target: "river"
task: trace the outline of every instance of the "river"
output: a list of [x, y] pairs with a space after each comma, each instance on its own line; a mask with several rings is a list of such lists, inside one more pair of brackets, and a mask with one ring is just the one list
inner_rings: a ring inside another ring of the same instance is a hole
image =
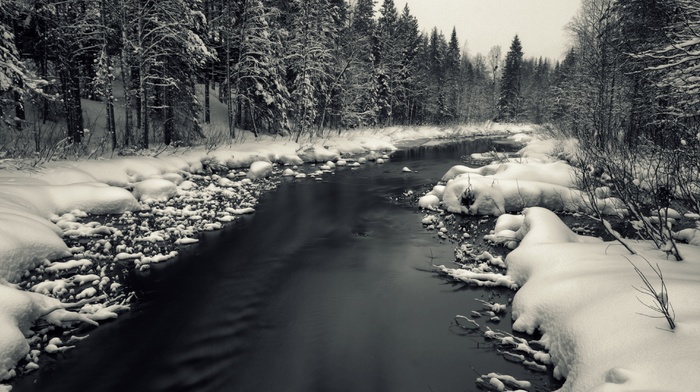
[[[456, 286], [431, 271], [431, 261], [441, 264], [453, 261], [454, 244], [440, 240], [420, 225], [422, 216], [405, 192], [433, 185], [462, 156], [499, 147], [491, 141], [484, 139], [439, 146], [399, 150], [385, 165], [369, 164], [354, 171], [343, 167], [319, 180], [286, 180], [262, 201], [255, 213], [217, 232], [202, 234], [200, 243], [170, 262], [155, 266], [146, 273], [133, 274], [129, 282], [139, 297], [131, 311], [89, 333], [90, 337], [38, 372], [17, 380], [13, 392], [34, 391], [372, 391], [472, 391], [477, 375], [496, 371], [534, 382], [539, 390], [549, 390], [552, 380], [546, 375], [526, 371], [521, 365], [508, 362], [476, 336], [463, 336], [453, 324], [453, 316], [482, 308], [474, 299], [492, 297], [504, 304], [514, 292]], [[510, 315], [490, 327], [510, 331]], [[416, 172], [402, 173], [404, 165]]]

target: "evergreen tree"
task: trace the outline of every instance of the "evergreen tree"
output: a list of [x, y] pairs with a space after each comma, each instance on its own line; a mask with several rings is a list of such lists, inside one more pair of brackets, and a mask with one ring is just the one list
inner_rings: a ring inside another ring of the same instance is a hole
[[229, 80], [230, 107], [236, 114], [231, 129], [237, 124], [250, 129], [257, 135], [259, 126], [269, 129], [280, 129], [286, 126], [286, 116], [289, 99], [288, 91], [284, 82], [284, 61], [280, 32], [270, 28], [271, 10], [265, 8], [262, 0], [246, 0], [239, 4], [235, 28], [237, 34], [234, 38], [237, 55]]
[[426, 107], [427, 114], [429, 121], [439, 124], [445, 123], [448, 119], [447, 101], [445, 85], [446, 75], [446, 69], [447, 43], [444, 35], [434, 28], [430, 35], [428, 50], [428, 65], [429, 69], [428, 92]]
[[569, 131], [573, 134], [579, 134], [581, 126], [579, 118], [580, 112], [579, 102], [580, 102], [579, 96], [573, 94], [578, 78], [576, 74], [578, 69], [577, 58], [574, 48], [570, 48], [562, 62], [556, 66], [553, 72], [551, 85], [548, 92], [550, 99], [547, 108], [548, 116], [548, 120], [557, 125], [560, 129]]
[[296, 124], [297, 138], [315, 124], [322, 108], [322, 103], [331, 88], [332, 78], [331, 74], [333, 65], [332, 46], [330, 41], [334, 38], [332, 33], [333, 23], [330, 5], [327, 0], [316, 0], [300, 1], [293, 2], [294, 8], [290, 16], [292, 28], [287, 46], [288, 50], [287, 60], [292, 79], [290, 89], [292, 108]]
[[517, 34], [513, 40], [509, 50], [506, 56], [505, 65], [501, 82], [501, 89], [500, 98], [498, 104], [498, 115], [500, 120], [511, 121], [517, 121], [521, 108], [521, 96], [522, 74], [523, 54], [521, 44]]
[[345, 47], [349, 36], [349, 4], [343, 0], [329, 0], [329, 13], [331, 22], [326, 33], [328, 48], [332, 57], [328, 73], [329, 79], [321, 92], [322, 95], [320, 117], [318, 126], [321, 131], [327, 125], [340, 129], [345, 108], [344, 104], [347, 92], [347, 83], [352, 61], [346, 55]]
[[[32, 87], [35, 91], [38, 87], [34, 79], [21, 60], [15, 42], [15, 37], [12, 25], [14, 20], [18, 15], [17, 9], [19, 5], [14, 2], [2, 2], [0, 6], [0, 131], [3, 127], [3, 124], [21, 131], [24, 114], [24, 104], [23, 100], [27, 87]], [[13, 107], [13, 109], [6, 113], [6, 107]]]
[[461, 104], [461, 92], [464, 87], [462, 84], [460, 65], [461, 67], [460, 50], [456, 29], [453, 28], [445, 57], [445, 89], [446, 101], [444, 117], [446, 122], [453, 122], [459, 119], [459, 111]]
[[[125, 24], [123, 36], [125, 48], [134, 48], [132, 52], [124, 55], [125, 66], [135, 89], [128, 92], [134, 95], [137, 107], [137, 125], [140, 135], [140, 147], [148, 149], [151, 139], [151, 134], [154, 130], [151, 115], [153, 110], [160, 110], [164, 141], [169, 144], [174, 138], [174, 114], [175, 98], [180, 97], [184, 100], [178, 107], [178, 113], [186, 115], [181, 120], [200, 135], [198, 119], [198, 104], [194, 96], [194, 80], [192, 79], [213, 55], [196, 31], [203, 33], [205, 20], [203, 13], [196, 7], [197, 3], [184, 0], [135, 0], [134, 4], [124, 10], [124, 18], [135, 17], [134, 27], [129, 30]], [[130, 111], [130, 104], [125, 109]]]
[[345, 107], [343, 118], [343, 125], [351, 127], [362, 126], [371, 126], [376, 124], [378, 111], [377, 96], [378, 89], [377, 84], [376, 55], [376, 22], [374, 18], [374, 0], [358, 0], [352, 13], [349, 38], [346, 49], [351, 68], [349, 73]]
[[377, 33], [378, 45], [376, 57], [377, 67], [377, 84], [378, 88], [377, 95], [378, 119], [379, 123], [385, 125], [390, 125], [393, 121], [393, 111], [395, 104], [395, 92], [401, 61], [401, 51], [398, 40], [398, 14], [393, 0], [384, 0], [380, 10], [380, 15], [377, 26]]
[[397, 22], [397, 40], [396, 45], [399, 56], [398, 68], [396, 71], [396, 82], [394, 86], [394, 95], [393, 116], [396, 122], [406, 124], [411, 124], [416, 122], [417, 107], [419, 103], [420, 92], [419, 83], [421, 64], [419, 56], [421, 40], [417, 19], [411, 15], [407, 4], [403, 10]]

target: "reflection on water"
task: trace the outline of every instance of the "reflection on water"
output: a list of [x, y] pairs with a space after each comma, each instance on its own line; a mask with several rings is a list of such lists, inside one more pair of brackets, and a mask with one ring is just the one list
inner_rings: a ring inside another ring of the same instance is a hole
[[[480, 289], [457, 289], [427, 271], [432, 256], [439, 264], [453, 260], [453, 244], [441, 244], [422, 228], [414, 207], [394, 204], [389, 200], [408, 189], [435, 183], [462, 155], [493, 149], [489, 140], [400, 151], [386, 165], [369, 165], [356, 171], [342, 170], [319, 181], [285, 182], [262, 203], [256, 214], [219, 232], [205, 234], [199, 245], [175, 261], [155, 266], [147, 276], [134, 276], [132, 284], [137, 288], [141, 299], [132, 311], [98, 329], [51, 368], [19, 381], [16, 391], [474, 391], [475, 371], [484, 374], [494, 370], [521, 378], [532, 377], [521, 367], [506, 361], [467, 338], [449, 331], [453, 317], [479, 307], [475, 300], [491, 293]], [[497, 300], [505, 303], [512, 292], [499, 290]], [[418, 173], [401, 173], [402, 166], [408, 166]], [[496, 327], [510, 330], [507, 320]]]

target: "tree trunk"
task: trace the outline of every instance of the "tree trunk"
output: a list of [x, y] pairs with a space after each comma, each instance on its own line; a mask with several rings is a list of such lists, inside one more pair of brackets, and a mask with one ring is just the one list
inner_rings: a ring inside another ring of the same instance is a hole
[[138, 119], [140, 123], [141, 143], [141, 147], [146, 150], [149, 146], [148, 105], [146, 79], [144, 69], [139, 69], [139, 89], [138, 102], [139, 104]]
[[124, 112], [125, 116], [124, 133], [124, 146], [129, 146], [131, 141], [133, 119], [132, 118], [132, 90], [131, 88], [133, 83], [132, 79], [131, 70], [132, 69], [127, 52], [126, 45], [127, 39], [125, 31], [122, 31], [122, 37], [124, 48], [121, 53], [121, 59], [122, 78], [124, 89]]
[[106, 52], [105, 55], [105, 65], [107, 73], [105, 81], [104, 90], [107, 119], [107, 131], [111, 138], [112, 150], [113, 152], [117, 147], [117, 141], [115, 119], [114, 106], [113, 89], [111, 71], [111, 61]]
[[63, 90], [64, 113], [66, 118], [67, 136], [70, 143], [81, 143], [82, 130], [83, 124], [80, 96], [79, 75], [77, 75], [77, 69], [66, 64], [68, 61], [63, 60], [64, 63], [60, 65], [60, 69], [59, 73]]
[[165, 144], [169, 145], [173, 142], [174, 138], [174, 111], [172, 105], [172, 96], [170, 87], [166, 87], [163, 96], [164, 113], [163, 124], [164, 128], [163, 129], [164, 133], [163, 135]]
[[[22, 130], [22, 125], [26, 119], [25, 114], [24, 103], [23, 99], [22, 94], [17, 91], [13, 93], [15, 104], [15, 126], [18, 132]], [[22, 89], [24, 87], [22, 82], [20, 80], [18, 88]]]
[[210, 105], [210, 81], [208, 78], [204, 80], [204, 119], [206, 124], [210, 124], [211, 122]]

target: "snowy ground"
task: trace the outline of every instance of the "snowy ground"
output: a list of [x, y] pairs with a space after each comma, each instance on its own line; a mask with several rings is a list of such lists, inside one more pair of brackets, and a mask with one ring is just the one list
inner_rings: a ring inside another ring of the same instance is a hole
[[[536, 371], [553, 365], [555, 377], [566, 379], [561, 391], [683, 391], [699, 389], [700, 377], [696, 370], [700, 364], [700, 302], [700, 248], [694, 239], [699, 237], [700, 231], [692, 228], [682, 230], [679, 236], [694, 245], [680, 244], [685, 261], [671, 261], [650, 242], [625, 240], [638, 254], [633, 256], [617, 242], [606, 242], [600, 238], [574, 233], [553, 210], [570, 217], [587, 215], [590, 204], [585, 195], [575, 190], [571, 167], [557, 158], [576, 146], [533, 139], [517, 158], [500, 156], [498, 162], [478, 168], [454, 166], [434, 189], [420, 199], [419, 204], [430, 211], [423, 222], [428, 228], [438, 230], [441, 237], [458, 242], [457, 259], [462, 265], [456, 268], [437, 266], [438, 271], [462, 282], [484, 286], [502, 286], [517, 290], [512, 303], [513, 329], [530, 334], [540, 332], [541, 340], [533, 342], [500, 333], [484, 326], [480, 315], [457, 316], [461, 327], [475, 330], [503, 347], [503, 356]], [[498, 216], [494, 230], [483, 239], [512, 250], [504, 259], [477, 249], [469, 235], [450, 229], [455, 214], [488, 215]], [[528, 389], [503, 375], [489, 374], [477, 378], [477, 385], [490, 390]], [[624, 210], [615, 198], [602, 200], [600, 207], [613, 216], [624, 216]], [[675, 317], [675, 329], [671, 330], [666, 320], [652, 308], [667, 305]], [[508, 304], [487, 304], [490, 317], [498, 317]], [[650, 295], [635, 267], [645, 276], [658, 295]], [[579, 226], [577, 232], [589, 234], [589, 230]], [[685, 214], [688, 219], [697, 219], [696, 214]], [[656, 271], [662, 272], [664, 286]]]
[[284, 176], [304, 180], [320, 180], [337, 166], [359, 166], [371, 160], [380, 165], [399, 144], [424, 145], [469, 136], [518, 133], [533, 130], [527, 126], [488, 124], [456, 128], [392, 128], [381, 130], [359, 130], [295, 143], [285, 138], [262, 137], [256, 140], [209, 149], [202, 147], [161, 152], [158, 156], [139, 156], [92, 160], [51, 162], [40, 168], [31, 168], [23, 162], [0, 160], [0, 381], [40, 367], [40, 355], [58, 353], [69, 349], [85, 337], [91, 328], [128, 310], [132, 298], [120, 281], [119, 269], [128, 268], [147, 270], [150, 265], [176, 257], [179, 247], [196, 244], [198, 232], [218, 229], [242, 214], [253, 213], [259, 196], [275, 187], [277, 178]]

